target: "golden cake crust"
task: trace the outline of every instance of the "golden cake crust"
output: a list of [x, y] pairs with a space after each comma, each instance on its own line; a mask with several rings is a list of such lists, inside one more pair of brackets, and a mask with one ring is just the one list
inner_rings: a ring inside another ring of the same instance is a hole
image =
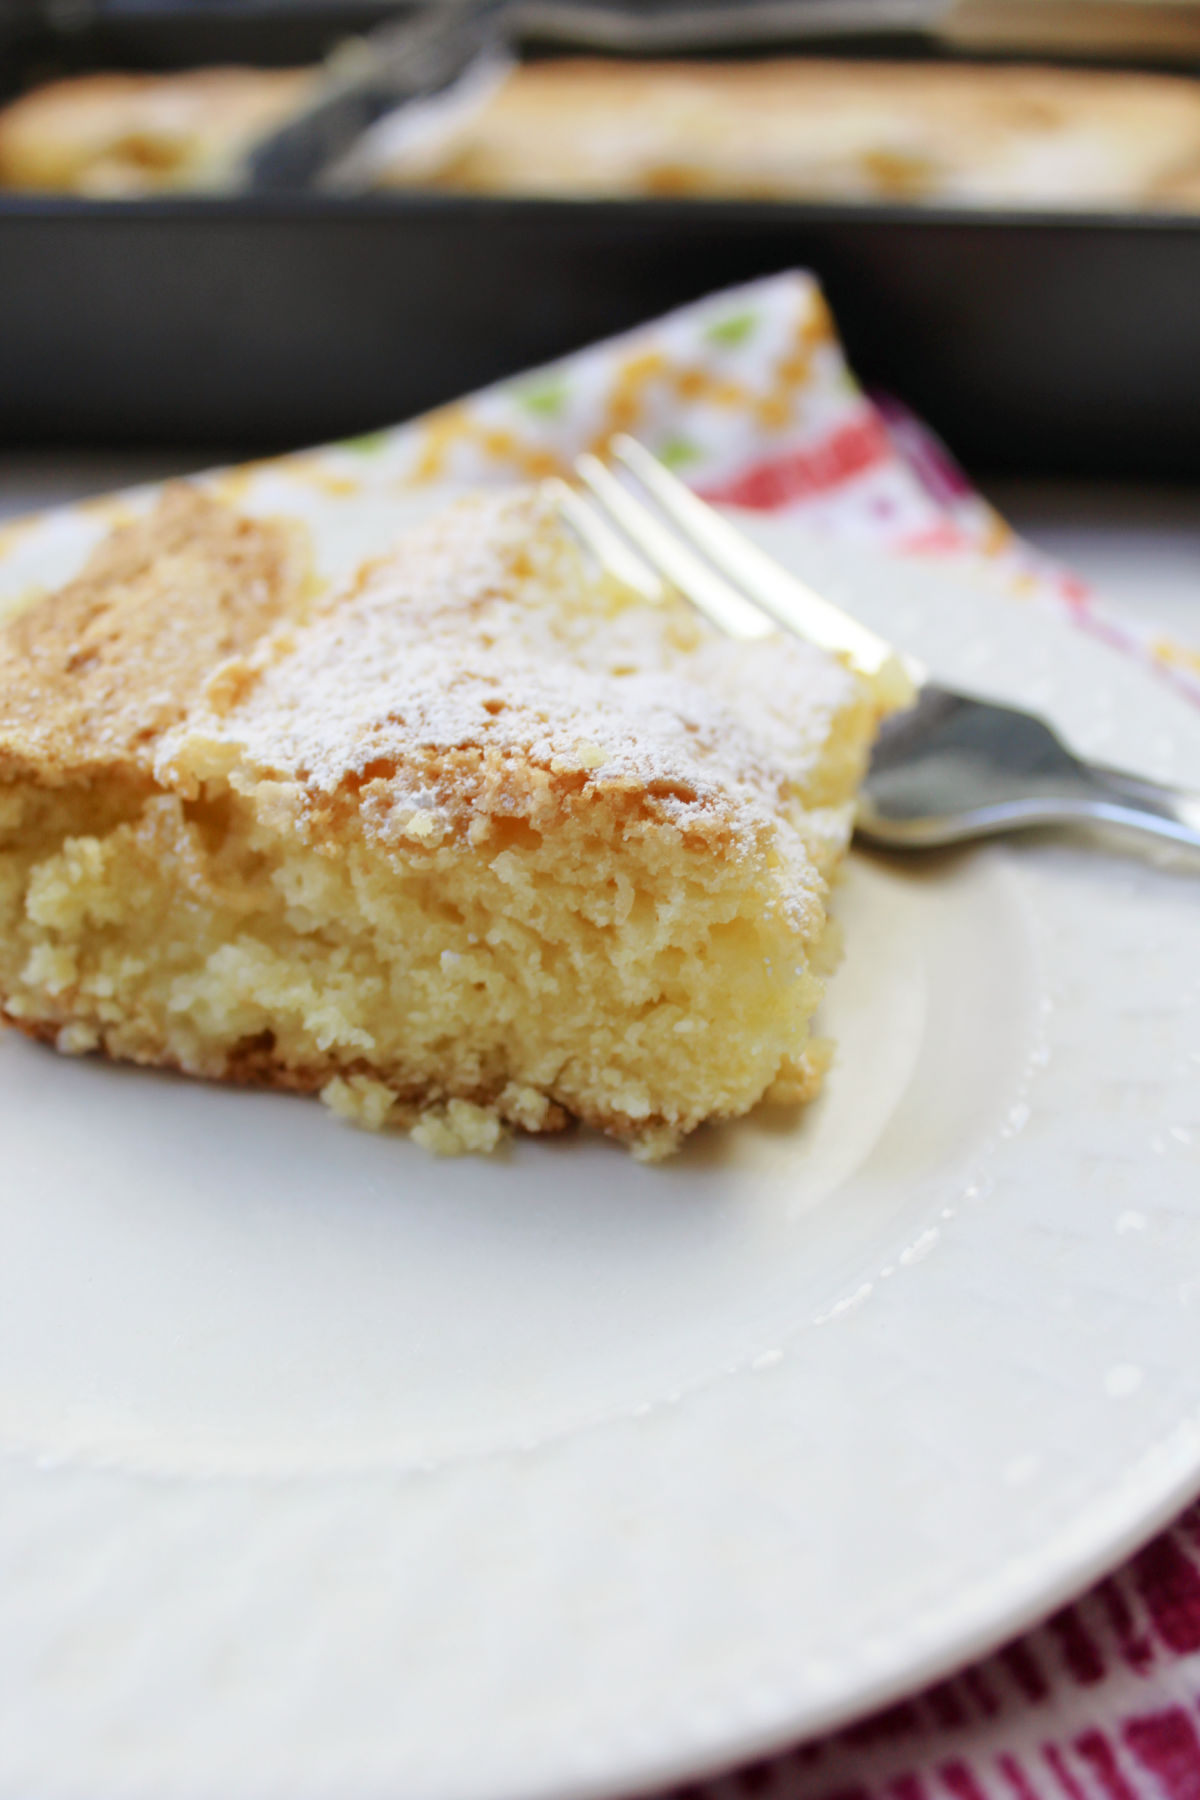
[[[277, 1051], [270, 1031], [241, 1043], [214, 1079], [223, 1085], [309, 1097], [326, 1093], [331, 1083], [364, 1083], [387, 1089], [389, 1099], [387, 1123], [410, 1128], [427, 1114], [432, 1103], [444, 1103], [446, 1094], [427, 1083], [415, 1082], [397, 1088], [392, 1072], [374, 1065], [366, 1058], [347, 1061], [332, 1057], [302, 1065], [284, 1060]], [[537, 1095], [538, 1104], [531, 1108], [527, 1092], [515, 1090], [508, 1095], [492, 1085], [458, 1090], [453, 1098], [482, 1112], [490, 1111], [502, 1122], [535, 1136], [557, 1135], [581, 1121], [562, 1106]], [[594, 1110], [584, 1122], [614, 1138], [630, 1137], [664, 1127], [667, 1121], [653, 1114], [635, 1124], [624, 1114]], [[2, 1021], [31, 1040], [52, 1049], [64, 1049], [64, 1028], [58, 1022], [13, 1016]], [[147, 1065], [195, 1079], [196, 1071], [187, 1067], [163, 1042], [141, 1060]], [[809, 1100], [820, 1088], [820, 1062], [787, 1097], [789, 1104]], [[106, 1054], [103, 1039], [86, 1047]]]
[[0, 632], [0, 778], [26, 774], [50, 786], [100, 768], [123, 771], [132, 779], [147, 776], [159, 736], [182, 718], [216, 664], [252, 646], [279, 619], [300, 614], [307, 592], [307, 554], [299, 533], [281, 522], [244, 518], [190, 484], [172, 484], [152, 514], [118, 529], [99, 544], [79, 577], [21, 611]]

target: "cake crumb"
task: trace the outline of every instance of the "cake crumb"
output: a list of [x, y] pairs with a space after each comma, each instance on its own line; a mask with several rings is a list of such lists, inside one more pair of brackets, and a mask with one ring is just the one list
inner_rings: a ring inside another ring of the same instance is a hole
[[499, 1107], [503, 1117], [519, 1128], [531, 1133], [538, 1133], [553, 1127], [555, 1113], [559, 1110], [545, 1094], [527, 1085], [509, 1082], [500, 1096]]
[[807, 1105], [819, 1092], [825, 1075], [833, 1059], [834, 1045], [831, 1039], [813, 1036], [809, 1038], [802, 1056], [795, 1060], [786, 1057], [781, 1064], [779, 1074], [765, 1092], [764, 1099], [768, 1104], [784, 1106]]
[[31, 986], [42, 986], [48, 994], [56, 997], [66, 992], [75, 984], [78, 974], [77, 958], [70, 948], [47, 943], [34, 945], [22, 972], [23, 980]]
[[427, 1151], [440, 1156], [455, 1156], [467, 1154], [487, 1154], [495, 1149], [505, 1134], [501, 1120], [496, 1113], [469, 1101], [453, 1098], [443, 1107], [427, 1108], [410, 1129], [411, 1138]]
[[645, 1164], [652, 1164], [666, 1159], [678, 1150], [682, 1134], [679, 1130], [667, 1125], [643, 1128], [635, 1139], [630, 1140], [629, 1148], [635, 1160]]
[[335, 1076], [320, 1090], [320, 1099], [339, 1118], [365, 1129], [379, 1131], [387, 1124], [395, 1103], [395, 1094], [383, 1083], [365, 1074], [352, 1074], [347, 1077]]

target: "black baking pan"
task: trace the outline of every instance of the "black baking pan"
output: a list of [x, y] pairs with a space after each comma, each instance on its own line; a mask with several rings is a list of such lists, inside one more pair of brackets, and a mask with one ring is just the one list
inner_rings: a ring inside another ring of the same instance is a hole
[[65, 442], [292, 445], [370, 429], [624, 327], [725, 284], [786, 267], [811, 267], [823, 280], [856, 370], [923, 413], [973, 469], [1188, 478], [1200, 476], [1200, 220], [982, 218], [923, 210], [661, 201], [587, 203], [407, 195], [360, 200], [226, 199], [95, 204], [11, 198], [0, 201], [0, 427], [8, 443]]
[[[852, 361], [863, 380], [897, 394], [941, 431], [972, 470], [1189, 479], [1200, 477], [1200, 217], [992, 214], [929, 208], [661, 199], [585, 202], [398, 193], [360, 198], [261, 196], [105, 201], [0, 194], [0, 442], [286, 446], [367, 431], [618, 330], [719, 287], [792, 266], [813, 269], [825, 285]], [[115, 36], [78, 31], [52, 59], [35, 32], [3, 57], [7, 83], [60, 66], [180, 66], [196, 59], [196, 17], [172, 38], [161, 16], [139, 37], [134, 14]], [[260, 10], [254, 38], [220, 39], [230, 60], [279, 61], [298, 44], [294, 29], [269, 39]], [[343, 7], [311, 8], [303, 54], [317, 54]], [[217, 55], [214, 9], [203, 17], [205, 61]]]

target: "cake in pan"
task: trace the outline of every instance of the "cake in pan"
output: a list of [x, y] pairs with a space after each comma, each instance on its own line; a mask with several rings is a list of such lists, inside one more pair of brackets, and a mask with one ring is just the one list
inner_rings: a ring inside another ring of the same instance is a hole
[[[1190, 77], [1119, 70], [950, 62], [892, 62], [796, 57], [747, 61], [634, 62], [588, 58], [548, 59], [519, 67], [472, 108], [429, 109], [419, 131], [411, 115], [380, 121], [353, 160], [357, 178], [385, 187], [430, 187], [462, 192], [590, 197], [659, 195], [1064, 208], [1184, 208], [1200, 206], [1200, 83]], [[320, 71], [226, 68], [157, 75], [89, 74], [36, 89], [0, 112], [0, 186], [112, 196], [235, 186], [245, 153], [307, 100]]]
[[520, 67], [478, 111], [447, 134], [436, 159], [426, 143], [391, 152], [386, 122], [377, 128], [373, 146], [378, 180], [384, 184], [432, 185], [458, 191], [585, 197], [663, 195], [1063, 208], [1168, 208], [1200, 205], [1200, 81], [1169, 75], [1028, 66], [793, 58], [732, 63], [625, 63], [595, 59], [546, 60]]
[[179, 189], [217, 189], [230, 185], [242, 157], [261, 137], [292, 114], [310, 90], [312, 71], [225, 67], [164, 74], [99, 73], [65, 79], [37, 88], [0, 111], [0, 185], [15, 189], [69, 192], [100, 197], [136, 196]]
[[300, 547], [284, 524], [247, 518], [186, 485], [169, 490], [155, 513], [114, 533], [69, 586], [26, 607], [0, 633], [0, 1001], [7, 1021], [67, 1052], [96, 1052], [207, 1078], [319, 1093], [336, 1112], [368, 1126], [401, 1126], [431, 1150], [490, 1149], [510, 1127], [545, 1133], [581, 1119], [655, 1159], [704, 1121], [740, 1116], [765, 1096], [796, 1103], [817, 1092], [825, 1057], [810, 1028], [832, 952], [826, 905], [882, 704], [867, 682], [821, 651], [793, 639], [735, 643], [719, 637], [680, 600], [653, 606], [592, 566], [540, 489], [471, 498], [419, 528], [339, 591], [314, 596]]

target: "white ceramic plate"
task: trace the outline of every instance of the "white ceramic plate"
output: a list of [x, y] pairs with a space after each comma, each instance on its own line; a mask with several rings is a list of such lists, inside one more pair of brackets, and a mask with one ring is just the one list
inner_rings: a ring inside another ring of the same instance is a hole
[[[1180, 863], [1047, 838], [909, 863], [854, 856], [839, 902], [849, 949], [824, 1014], [840, 1045], [825, 1097], [798, 1124], [760, 1115], [649, 1171], [598, 1140], [518, 1145], [496, 1161], [433, 1162], [411, 1144], [347, 1131], [317, 1106], [57, 1058], [9, 1035], [0, 1044], [0, 1798], [202, 1800], [500, 1800], [604, 1794], [694, 1773], [846, 1718], [992, 1645], [1117, 1558], [1200, 1483], [1200, 879]], [[756, 524], [768, 546], [953, 680], [1044, 707], [1087, 752], [1200, 786], [1200, 716], [1162, 684], [1071, 626], [960, 574], [815, 544], [784, 524]], [[257, 500], [311, 515], [331, 567], [396, 527], [397, 503], [302, 496], [265, 477]], [[76, 513], [25, 533], [0, 569], [0, 593], [67, 574], [98, 521]]]

